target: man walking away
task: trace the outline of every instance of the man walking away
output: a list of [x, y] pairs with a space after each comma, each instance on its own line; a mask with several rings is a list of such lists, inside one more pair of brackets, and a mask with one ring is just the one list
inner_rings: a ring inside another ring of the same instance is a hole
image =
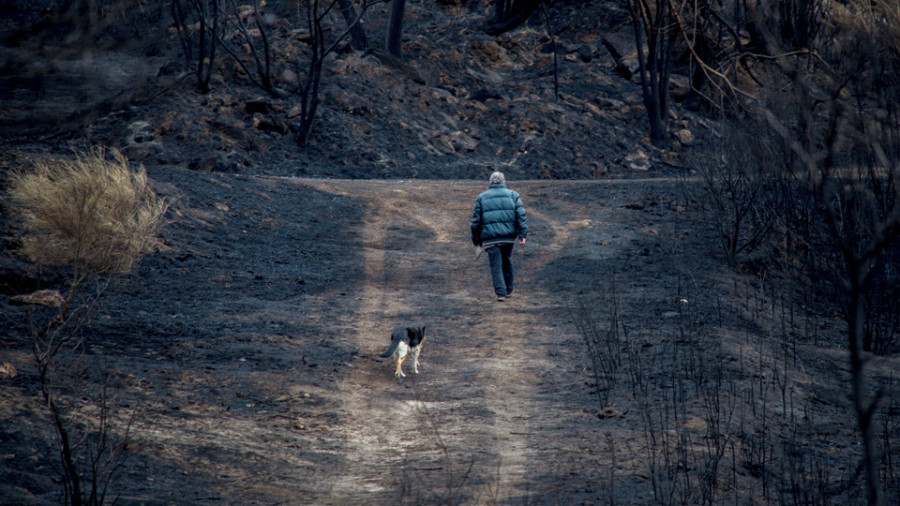
[[493, 285], [497, 301], [502, 301], [513, 293], [514, 286], [514, 271], [511, 259], [514, 244], [517, 240], [520, 245], [525, 245], [528, 231], [525, 210], [518, 193], [507, 188], [504, 174], [496, 170], [490, 175], [489, 189], [478, 196], [475, 203], [471, 223], [472, 240], [475, 246], [481, 246], [488, 254]]

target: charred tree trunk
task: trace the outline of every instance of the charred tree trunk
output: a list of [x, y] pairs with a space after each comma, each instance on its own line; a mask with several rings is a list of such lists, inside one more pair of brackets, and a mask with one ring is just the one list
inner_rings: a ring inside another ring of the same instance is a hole
[[358, 21], [358, 16], [351, 0], [337, 0], [342, 14], [350, 30], [351, 46], [354, 50], [361, 51], [368, 49], [368, 42], [361, 21]]
[[402, 26], [406, 0], [391, 0], [387, 30], [385, 48], [392, 56], [401, 57], [402, 53]]
[[219, 35], [217, 41], [222, 47], [244, 71], [249, 79], [258, 87], [273, 97], [283, 97], [285, 92], [275, 87], [272, 78], [271, 50], [267, 33], [267, 26], [260, 11], [260, 0], [254, 0], [254, 22], [257, 29], [259, 41], [256, 41], [256, 36], [252, 35], [242, 18], [236, 0], [231, 0], [234, 23], [238, 32], [243, 39], [255, 64], [256, 71], [252, 72], [241, 55], [241, 51], [234, 49]]
[[851, 254], [845, 254], [845, 260], [848, 270], [847, 282], [849, 294], [846, 318], [848, 326], [850, 360], [852, 379], [852, 392], [853, 402], [857, 417], [857, 422], [864, 453], [863, 466], [868, 485], [869, 505], [883, 505], [884, 501], [880, 478], [879, 453], [873, 430], [873, 419], [878, 403], [878, 397], [871, 398], [866, 388], [865, 367], [863, 356], [863, 342], [868, 312], [865, 306], [865, 291], [870, 280], [868, 264], [866, 260]]
[[304, 71], [298, 61], [298, 75], [305, 75], [304, 81], [299, 85], [300, 105], [299, 115], [291, 116], [300, 118], [297, 130], [297, 143], [302, 146], [308, 143], [312, 131], [316, 113], [319, 103], [319, 91], [325, 57], [335, 49], [342, 40], [349, 35], [352, 30], [358, 23], [368, 6], [366, 2], [362, 3], [361, 12], [355, 17], [346, 30], [337, 37], [330, 45], [326, 45], [323, 24], [323, 20], [335, 5], [338, 0], [331, 0], [328, 5], [320, 9], [319, 0], [304, 0], [307, 25], [311, 38], [310, 47], [311, 54]]
[[[195, 73], [197, 80], [197, 89], [202, 93], [208, 93], [210, 89], [209, 84], [215, 60], [219, 34], [219, 0], [187, 0], [192, 8], [185, 8], [182, 4], [182, 0], [172, 0], [172, 14], [188, 64], [195, 63]], [[195, 44], [193, 26], [196, 22], [197, 26], [196, 41], [197, 55], [193, 51]]]
[[677, 35], [668, 0], [656, 0], [655, 5], [650, 5], [648, 0], [627, 0], [632, 19], [639, 63], [639, 69], [644, 103], [647, 111], [651, 142], [658, 147], [666, 140], [670, 73], [674, 43]]

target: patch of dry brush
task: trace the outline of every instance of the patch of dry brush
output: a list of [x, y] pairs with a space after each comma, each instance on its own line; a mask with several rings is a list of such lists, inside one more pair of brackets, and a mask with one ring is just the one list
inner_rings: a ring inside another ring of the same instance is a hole
[[158, 236], [168, 204], [153, 192], [143, 167], [132, 170], [125, 156], [116, 150], [110, 151], [111, 160], [103, 148], [96, 148], [71, 160], [35, 163], [33, 171], [14, 175], [9, 195], [20, 211], [26, 230], [22, 240], [21, 252], [29, 259], [39, 264], [57, 266], [71, 266], [79, 272], [102, 273], [128, 273], [142, 255], [160, 247]]

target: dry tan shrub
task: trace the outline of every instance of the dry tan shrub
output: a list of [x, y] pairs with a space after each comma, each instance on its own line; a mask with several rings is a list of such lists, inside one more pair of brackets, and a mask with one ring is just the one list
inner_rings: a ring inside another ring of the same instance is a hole
[[31, 172], [17, 174], [12, 178], [9, 193], [11, 199], [21, 213], [25, 227], [21, 251], [27, 257], [38, 264], [73, 267], [78, 274], [118, 273], [129, 273], [143, 254], [153, 251], [161, 244], [158, 235], [169, 203], [158, 197], [150, 186], [144, 168], [130, 169], [127, 158], [117, 150], [110, 150], [111, 160], [107, 159], [107, 151], [101, 148], [95, 148], [86, 153], [76, 155], [75, 160], [56, 162], [36, 162]]

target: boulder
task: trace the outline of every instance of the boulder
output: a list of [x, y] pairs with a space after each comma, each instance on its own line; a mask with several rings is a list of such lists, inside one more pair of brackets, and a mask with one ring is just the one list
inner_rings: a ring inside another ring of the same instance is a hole
[[635, 152], [630, 154], [625, 157], [624, 162], [627, 167], [632, 170], [646, 171], [652, 168], [652, 164], [649, 156], [640, 149]]
[[470, 152], [475, 151], [479, 142], [466, 133], [461, 131], [456, 131], [449, 134], [452, 145], [456, 152]]
[[280, 74], [279, 78], [281, 82], [288, 86], [293, 88], [298, 87], [300, 83], [299, 77], [295, 71], [287, 69]]
[[676, 131], [675, 136], [678, 140], [681, 145], [687, 147], [694, 145], [695, 139], [693, 133], [688, 129], [684, 128]]
[[136, 121], [131, 123], [127, 127], [127, 134], [124, 140], [123, 152], [130, 160], [141, 161], [150, 158], [151, 156], [159, 154], [162, 150], [162, 145], [157, 139], [150, 122], [146, 121]]

